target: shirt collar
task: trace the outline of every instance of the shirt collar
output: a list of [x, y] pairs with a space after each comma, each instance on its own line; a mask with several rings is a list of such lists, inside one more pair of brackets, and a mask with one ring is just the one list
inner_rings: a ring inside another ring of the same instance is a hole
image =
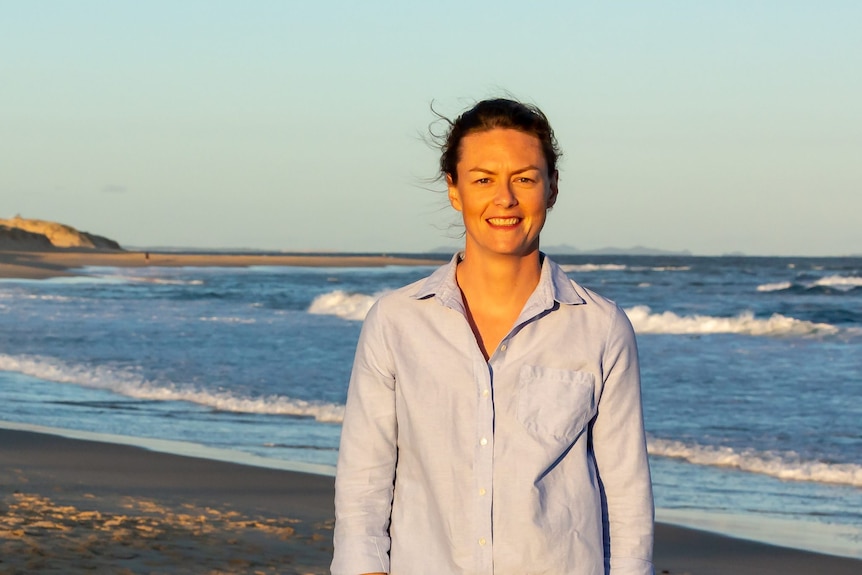
[[[550, 309], [556, 301], [561, 304], [574, 305], [586, 304], [585, 300], [579, 295], [572, 282], [560, 267], [543, 253], [541, 253], [542, 265], [539, 283], [525, 307], [535, 307], [543, 309]], [[448, 264], [440, 267], [421, 283], [416, 291], [410, 296], [416, 299], [423, 299], [433, 296], [445, 306], [456, 309], [463, 309], [461, 294], [456, 278], [456, 268], [458, 263], [463, 257], [463, 251], [454, 255]]]
[[457, 284], [456, 275], [456, 270], [458, 262], [463, 258], [463, 253], [459, 252], [452, 257], [449, 263], [440, 267], [436, 270], [421, 283], [417, 291], [410, 296], [416, 299], [424, 299], [434, 295], [441, 304], [451, 308], [458, 309], [463, 308], [460, 290]]

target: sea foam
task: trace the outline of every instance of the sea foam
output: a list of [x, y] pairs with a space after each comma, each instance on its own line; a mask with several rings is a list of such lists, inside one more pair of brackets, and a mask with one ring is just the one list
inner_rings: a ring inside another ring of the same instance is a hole
[[757, 286], [757, 291], [762, 292], [783, 291], [792, 288], [793, 284], [788, 281], [780, 282], [764, 284]]
[[[0, 371], [15, 372], [45, 380], [110, 391], [125, 396], [145, 400], [189, 402], [222, 411], [312, 417], [320, 422], [342, 423], [344, 414], [344, 406], [340, 404], [307, 401], [274, 395], [263, 397], [244, 397], [226, 391], [212, 392], [175, 384], [162, 384], [146, 380], [129, 369], [102, 366], [91, 367], [66, 363], [55, 359], [38, 356], [13, 356], [0, 354]], [[803, 460], [793, 453], [760, 452], [752, 449], [737, 450], [729, 447], [706, 446], [674, 440], [651, 437], [647, 441], [650, 455], [683, 460], [696, 465], [731, 468], [788, 480], [838, 484], [862, 487], [862, 465], [851, 463], [830, 463]]]
[[582, 273], [612, 271], [624, 271], [628, 270], [635, 271], [641, 271], [650, 270], [655, 272], [688, 271], [692, 268], [689, 266], [655, 266], [651, 267], [641, 266], [630, 266], [623, 264], [612, 264], [614, 263], [602, 264], [587, 263], [585, 264], [563, 264], [559, 266], [564, 272], [571, 273]]
[[793, 452], [787, 453], [761, 452], [750, 449], [737, 450], [727, 447], [704, 446], [692, 443], [649, 437], [648, 442], [648, 450], [651, 455], [684, 460], [693, 464], [707, 466], [732, 468], [748, 472], [766, 475], [786, 480], [839, 484], [862, 487], [862, 465], [850, 463], [826, 463], [818, 461], [804, 461]]
[[842, 290], [850, 290], [858, 287], [862, 287], [862, 277], [850, 276], [833, 275], [821, 278], [814, 282], [811, 286], [820, 286], [831, 287]]
[[596, 264], [589, 263], [585, 264], [564, 264], [559, 267], [565, 272], [583, 272], [612, 271], [623, 271], [627, 269], [627, 266], [622, 264]]
[[200, 405], [221, 411], [247, 413], [312, 417], [320, 422], [337, 423], [342, 421], [344, 406], [340, 404], [307, 401], [278, 395], [246, 397], [227, 391], [211, 391], [199, 389], [189, 385], [156, 382], [148, 380], [129, 369], [104, 366], [93, 367], [66, 363], [56, 359], [38, 356], [13, 356], [0, 354], [0, 371], [15, 372], [48, 381], [110, 391], [130, 398], [161, 401], [181, 401]]
[[717, 334], [721, 333], [742, 334], [756, 336], [802, 336], [831, 335], [840, 332], [839, 328], [828, 324], [811, 322], [784, 316], [780, 314], [774, 314], [768, 318], [755, 318], [753, 312], [747, 311], [733, 317], [718, 317], [697, 315], [689, 316], [680, 316], [672, 312], [652, 313], [648, 306], [635, 306], [625, 310], [636, 332], [647, 334]]
[[363, 321], [368, 312], [373, 305], [385, 292], [372, 295], [357, 293], [349, 293], [342, 290], [337, 290], [317, 296], [311, 303], [307, 311], [312, 314], [327, 315], [334, 315], [348, 320]]
[[[767, 318], [755, 318], [753, 312], [745, 312], [733, 317], [718, 317], [697, 315], [689, 316], [680, 316], [672, 312], [652, 313], [648, 306], [634, 306], [625, 310], [636, 332], [647, 334], [711, 334], [726, 333], [759, 336], [812, 336], [837, 334], [841, 329], [829, 324], [811, 322], [775, 314]], [[312, 301], [307, 311], [312, 314], [331, 315], [354, 321], [363, 321], [369, 310], [384, 292], [372, 295], [335, 290], [318, 296]]]
[[858, 288], [862, 288], [862, 277], [854, 276], [833, 275], [820, 278], [812, 282], [797, 284], [788, 281], [763, 284], [756, 287], [757, 291], [762, 292], [782, 291], [795, 288], [804, 290], [808, 290], [818, 288], [831, 288], [843, 292], [847, 292]]

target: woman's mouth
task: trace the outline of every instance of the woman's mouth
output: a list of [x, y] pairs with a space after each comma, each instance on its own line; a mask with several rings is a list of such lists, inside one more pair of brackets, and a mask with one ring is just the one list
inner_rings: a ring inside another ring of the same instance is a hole
[[489, 218], [486, 220], [491, 226], [496, 227], [511, 227], [516, 225], [520, 222], [520, 218], [515, 217], [511, 217], [505, 218], [495, 217], [497, 218]]

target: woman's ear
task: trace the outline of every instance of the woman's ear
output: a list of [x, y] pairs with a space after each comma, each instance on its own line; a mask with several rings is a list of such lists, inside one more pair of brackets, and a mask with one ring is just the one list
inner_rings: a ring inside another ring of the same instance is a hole
[[451, 206], [457, 211], [462, 211], [462, 205], [459, 191], [456, 184], [454, 183], [450, 174], [446, 174], [446, 181], [448, 189], [448, 196]]

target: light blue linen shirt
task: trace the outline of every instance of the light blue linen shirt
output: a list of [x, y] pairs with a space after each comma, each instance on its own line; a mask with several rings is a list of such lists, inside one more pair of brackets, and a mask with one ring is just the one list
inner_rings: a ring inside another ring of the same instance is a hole
[[642, 415], [638, 361], [634, 333], [624, 312], [610, 301], [574, 283], [549, 257], [543, 257], [540, 281], [511, 330], [486, 362], [469, 325], [455, 275], [458, 256], [427, 278], [382, 297], [368, 314], [359, 340], [349, 388], [336, 477], [335, 553], [331, 568], [333, 575], [387, 572], [394, 575], [457, 574], [496, 575], [649, 575], [652, 568], [653, 504]]

